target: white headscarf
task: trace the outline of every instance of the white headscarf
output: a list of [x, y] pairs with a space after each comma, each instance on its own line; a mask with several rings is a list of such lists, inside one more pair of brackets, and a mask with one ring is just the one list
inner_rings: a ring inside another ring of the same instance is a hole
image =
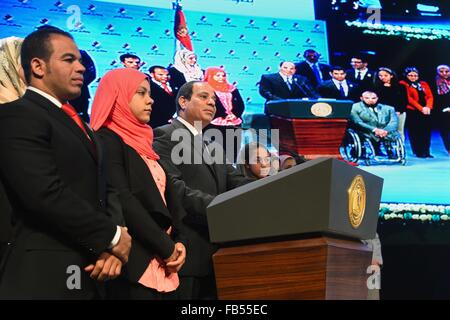
[[16, 100], [22, 96], [26, 90], [26, 86], [20, 75], [23, 71], [20, 62], [20, 52], [23, 39], [15, 37], [7, 37], [9, 38], [0, 39], [0, 103], [4, 103]]
[[203, 80], [203, 72], [200, 67], [197, 63], [192, 66], [188, 64], [187, 60], [189, 56], [193, 55], [198, 56], [193, 52], [187, 49], [184, 49], [176, 51], [174, 59], [174, 67], [179, 71], [184, 74], [185, 78], [187, 82], [197, 80]]

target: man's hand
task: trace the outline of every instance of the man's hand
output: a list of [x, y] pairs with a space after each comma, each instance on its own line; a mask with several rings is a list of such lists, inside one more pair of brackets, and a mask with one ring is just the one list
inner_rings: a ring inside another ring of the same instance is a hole
[[91, 264], [84, 268], [85, 271], [90, 273], [90, 277], [95, 280], [101, 281], [105, 281], [110, 279], [114, 279], [120, 275], [122, 266], [122, 262], [118, 258], [111, 254], [107, 252], [100, 253], [100, 255], [95, 264]]
[[128, 260], [129, 253], [131, 248], [131, 237], [128, 233], [126, 227], [120, 227], [121, 229], [121, 233], [119, 241], [116, 246], [115, 246], [111, 249], [111, 253], [121, 260], [123, 264], [126, 264]]
[[432, 110], [428, 107], [423, 107], [422, 109], [422, 113], [425, 115], [430, 115], [431, 111]]
[[381, 129], [378, 128], [374, 130], [375, 135], [382, 138], [386, 137], [388, 133], [388, 131]]
[[174, 251], [170, 257], [164, 260], [166, 264], [166, 268], [170, 273], [177, 272], [180, 270], [183, 265], [185, 261], [186, 255], [186, 249], [185, 247], [182, 243], [178, 242], [175, 245]]

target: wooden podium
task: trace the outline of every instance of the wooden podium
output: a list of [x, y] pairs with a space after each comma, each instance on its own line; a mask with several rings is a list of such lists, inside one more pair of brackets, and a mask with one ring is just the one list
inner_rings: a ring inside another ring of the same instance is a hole
[[313, 160], [217, 196], [208, 208], [208, 223], [211, 241], [222, 245], [220, 250], [213, 256], [214, 268], [219, 299], [367, 299], [367, 275], [366, 271], [371, 262], [372, 252], [359, 240], [375, 238], [379, 205], [383, 179], [332, 158]]
[[279, 129], [280, 143], [280, 149], [286, 149], [291, 150], [303, 155], [310, 160], [319, 157], [329, 157], [342, 158], [339, 151], [347, 126], [347, 121], [354, 101], [346, 100], [332, 100], [328, 99], [312, 100], [289, 99], [283, 100], [269, 101], [266, 105], [266, 112], [270, 116], [271, 129]]

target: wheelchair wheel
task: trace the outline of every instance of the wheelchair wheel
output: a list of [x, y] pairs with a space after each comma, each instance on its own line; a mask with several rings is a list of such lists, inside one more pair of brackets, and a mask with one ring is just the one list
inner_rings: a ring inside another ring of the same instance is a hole
[[340, 148], [340, 152], [343, 158], [348, 161], [356, 163], [359, 159], [361, 156], [361, 142], [358, 135], [352, 130], [348, 129], [344, 137], [342, 144]]
[[403, 140], [399, 137], [398, 136], [395, 140], [390, 142], [388, 147], [389, 151], [388, 155], [390, 156], [390, 159], [393, 159], [399, 162], [403, 165], [407, 164], [406, 163], [406, 153]]

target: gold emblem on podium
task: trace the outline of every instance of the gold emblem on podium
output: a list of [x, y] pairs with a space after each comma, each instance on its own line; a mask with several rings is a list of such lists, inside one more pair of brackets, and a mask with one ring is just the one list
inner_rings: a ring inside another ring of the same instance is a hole
[[316, 116], [319, 117], [325, 117], [329, 116], [332, 112], [332, 107], [330, 104], [323, 102], [319, 102], [314, 104], [311, 106], [311, 113]]
[[349, 209], [348, 211], [350, 223], [354, 229], [357, 229], [363, 221], [365, 211], [366, 203], [366, 190], [364, 180], [361, 175], [357, 175], [353, 180], [348, 191], [349, 200], [348, 201]]

